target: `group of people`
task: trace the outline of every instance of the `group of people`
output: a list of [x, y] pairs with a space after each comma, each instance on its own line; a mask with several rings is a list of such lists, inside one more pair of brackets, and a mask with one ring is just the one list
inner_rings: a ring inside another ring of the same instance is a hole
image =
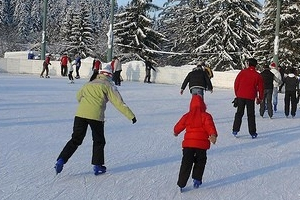
[[[92, 162], [94, 174], [98, 175], [106, 172], [106, 168], [104, 164], [104, 148], [106, 143], [104, 133], [104, 114], [107, 102], [110, 101], [127, 119], [131, 120], [133, 124], [137, 122], [136, 117], [129, 107], [124, 102], [116, 86], [120, 86], [120, 81], [119, 77], [122, 69], [119, 65], [120, 63], [118, 57], [114, 57], [112, 62], [106, 66], [102, 66], [100, 61], [94, 60], [93, 67], [94, 72], [89, 82], [83, 85], [81, 89], [77, 92], [78, 108], [74, 119], [73, 132], [71, 138], [66, 144], [57, 158], [55, 166], [56, 174], [61, 173], [63, 167], [68, 161], [73, 154], [82, 143], [87, 131], [89, 125], [92, 131], [93, 143]], [[204, 101], [204, 93], [206, 90], [213, 92], [213, 87], [211, 81], [213, 75], [204, 62], [202, 62], [195, 67], [186, 77], [183, 82], [181, 87], [180, 94], [182, 94], [188, 84], [191, 97], [189, 111], [182, 116], [175, 125], [173, 131], [174, 136], [178, 136], [181, 132], [186, 131], [182, 143], [182, 159], [177, 184], [183, 192], [192, 171], [193, 187], [198, 188], [202, 183], [202, 178], [207, 160], [207, 151], [210, 147], [210, 143], [215, 144], [217, 139], [218, 134], [212, 116], [206, 110], [206, 105]], [[292, 104], [291, 115], [295, 117], [295, 106], [294, 102], [299, 83], [292, 68], [286, 77], [282, 80], [281, 76], [276, 69], [276, 65], [265, 66], [261, 74], [257, 70], [257, 60], [253, 58], [248, 58], [245, 64], [245, 69], [241, 70], [234, 81], [235, 103], [236, 111], [233, 124], [232, 133], [236, 137], [240, 129], [245, 108], [247, 109], [248, 125], [249, 133], [254, 140], [257, 136], [255, 117], [255, 103], [260, 105], [260, 114], [262, 117], [266, 109], [271, 118], [273, 115], [273, 107], [276, 113], [277, 108], [278, 94], [279, 87], [284, 81], [286, 95], [285, 100], [285, 104], [291, 100]], [[288, 117], [289, 108], [285, 105], [285, 113]], [[272, 106], [272, 98], [273, 96], [273, 106]]]
[[[76, 55], [74, 60], [72, 62], [72, 60], [68, 55], [67, 53], [63, 53], [63, 54], [60, 59], [61, 75], [62, 76], [68, 76], [70, 83], [74, 83], [74, 79], [73, 74], [74, 68], [75, 66], [76, 74], [75, 78], [78, 79], [80, 78], [79, 72], [81, 65], [81, 58], [80, 54], [78, 54]], [[44, 78], [44, 73], [46, 73], [45, 78], [50, 78], [49, 73], [49, 65], [51, 65], [51, 62], [50, 62], [52, 55], [47, 53], [45, 59], [43, 63], [43, 67], [42, 71], [40, 75], [40, 78]]]
[[[92, 158], [91, 163], [93, 166], [94, 175], [98, 175], [106, 172], [106, 168], [104, 158], [104, 148], [106, 143], [104, 133], [104, 114], [108, 100], [127, 118], [134, 124], [137, 120], [134, 114], [124, 101], [116, 86], [116, 82], [112, 81], [114, 72], [118, 68], [115, 60], [114, 64], [109, 64], [105, 66], [100, 66], [96, 76], [92, 75], [93, 76], [88, 83], [84, 84], [81, 89], [77, 92], [78, 107], [74, 118], [73, 131], [71, 138], [64, 147], [57, 158], [55, 168], [57, 174], [61, 173], [64, 166], [77, 149], [82, 143], [87, 131], [89, 125], [92, 132], [93, 143]], [[203, 94], [200, 92], [192, 95], [189, 112], [183, 115], [174, 127], [174, 135], [177, 136], [184, 130], [186, 130], [185, 136], [182, 144], [183, 150], [183, 156], [179, 174], [178, 183], [177, 183], [181, 190], [185, 187], [191, 171], [193, 167], [193, 175], [194, 187], [197, 188], [202, 184], [202, 178], [207, 159], [206, 152], [210, 147], [210, 143], [216, 144], [217, 132], [212, 116], [206, 112], [206, 106], [203, 100]], [[212, 91], [212, 87], [211, 83], [207, 83]], [[206, 87], [200, 85], [200, 89]], [[202, 75], [206, 76], [205, 70]]]
[[[80, 70], [81, 64], [81, 58], [80, 53], [76, 55], [74, 60], [73, 60], [69, 57], [67, 53], [63, 53], [63, 54], [60, 59], [61, 75], [62, 76], [68, 76], [70, 83], [74, 83], [74, 78], [73, 76], [74, 66], [76, 71], [76, 75], [75, 77], [76, 79], [80, 79], [79, 68]], [[121, 81], [122, 83], [123, 79], [121, 75], [122, 69], [122, 65], [119, 57], [115, 55], [110, 63], [112, 69], [113, 75], [112, 79], [117, 86], [121, 86]], [[92, 76], [90, 77], [90, 81], [95, 79], [96, 77], [99, 73], [102, 68], [102, 63], [99, 58], [95, 58], [93, 61], [92, 68]], [[145, 59], [145, 75], [144, 82], [147, 83], [153, 83], [149, 80], [151, 79], [151, 69], [155, 71], [157, 70], [152, 66], [152, 62], [148, 59]], [[49, 73], [49, 65], [51, 65], [50, 61], [52, 56], [51, 54], [47, 54], [45, 59], [43, 63], [43, 67], [42, 71], [40, 75], [41, 78], [44, 78], [44, 73], [46, 73], [45, 79], [46, 78], [50, 78]]]
[[247, 109], [248, 127], [249, 133], [253, 139], [257, 137], [255, 114], [255, 101], [260, 107], [259, 111], [261, 117], [263, 117], [266, 109], [271, 120], [273, 116], [273, 111], [277, 113], [278, 105], [278, 93], [285, 84], [284, 109], [284, 113], [287, 119], [291, 114], [292, 118], [295, 118], [298, 100], [297, 99], [297, 93], [299, 97], [299, 79], [296, 75], [296, 68], [288, 68], [286, 76], [279, 72], [278, 68], [274, 62], [269, 65], [264, 65], [264, 70], [260, 73], [256, 70], [257, 64], [257, 59], [251, 58], [246, 61], [246, 68], [240, 71], [235, 80], [234, 85], [234, 91], [236, 96], [235, 103], [236, 111], [233, 125], [232, 134], [236, 137], [240, 129], [245, 108]]
[[[291, 113], [293, 119], [296, 114], [296, 110], [299, 99], [299, 78], [297, 77], [295, 68], [288, 68], [286, 75], [281, 74], [274, 62], [269, 65], [264, 66], [264, 70], [261, 73], [257, 71], [257, 60], [249, 57], [246, 61], [244, 69], [239, 72], [234, 82], [234, 89], [235, 95], [234, 106], [237, 109], [234, 118], [232, 133], [236, 137], [240, 130], [245, 109], [247, 110], [248, 130], [250, 135], [254, 139], [258, 136], [256, 128], [255, 113], [255, 103], [260, 106], [259, 113], [263, 117], [266, 109], [270, 118], [273, 118], [273, 109], [276, 113], [278, 102], [278, 92], [280, 92], [284, 84], [285, 86], [284, 109], [285, 116], [288, 118]], [[214, 91], [210, 81], [209, 72], [204, 63], [201, 63], [188, 74], [182, 84], [180, 94], [182, 94], [188, 83], [192, 99], [190, 105], [190, 111], [184, 115], [174, 127], [174, 135], [177, 136], [181, 131], [186, 130], [182, 144], [183, 150], [183, 155], [177, 184], [182, 191], [186, 184], [192, 170], [192, 176], [196, 189], [202, 182], [202, 177], [206, 161], [206, 150], [209, 149], [209, 141], [215, 144], [217, 134], [212, 117], [205, 111], [206, 107], [203, 100], [205, 90]], [[198, 111], [195, 110], [198, 105]]]

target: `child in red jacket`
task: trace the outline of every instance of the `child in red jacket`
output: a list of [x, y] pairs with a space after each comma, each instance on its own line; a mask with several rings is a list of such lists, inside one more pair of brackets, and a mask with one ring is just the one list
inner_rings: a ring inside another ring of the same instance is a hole
[[186, 185], [190, 175], [191, 171], [194, 184], [194, 188], [198, 188], [202, 183], [202, 178], [204, 171], [207, 159], [206, 152], [210, 147], [210, 142], [214, 144], [216, 143], [217, 133], [213, 119], [211, 115], [206, 112], [206, 106], [202, 98], [198, 95], [192, 95], [189, 112], [183, 115], [174, 127], [174, 135], [177, 136], [185, 129], [186, 133], [185, 132], [183, 143], [182, 141], [183, 155], [177, 184], [180, 188], [181, 192]]

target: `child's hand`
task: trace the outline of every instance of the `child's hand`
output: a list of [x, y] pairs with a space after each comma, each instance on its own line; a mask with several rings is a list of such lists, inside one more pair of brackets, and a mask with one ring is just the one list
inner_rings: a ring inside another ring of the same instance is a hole
[[216, 135], [210, 135], [208, 139], [211, 143], [215, 144], [217, 139]]

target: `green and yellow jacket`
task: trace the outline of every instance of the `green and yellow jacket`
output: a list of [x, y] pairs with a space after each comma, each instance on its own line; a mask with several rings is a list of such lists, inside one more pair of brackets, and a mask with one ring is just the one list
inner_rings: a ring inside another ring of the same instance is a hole
[[106, 105], [109, 100], [117, 110], [118, 110], [126, 117], [131, 121], [135, 116], [128, 106], [124, 102], [114, 83], [110, 79], [110, 78], [103, 74], [99, 74], [94, 80], [85, 84], [77, 93], [77, 98], [79, 105], [77, 109], [76, 116], [83, 118], [95, 120], [100, 121], [104, 121], [105, 115]]

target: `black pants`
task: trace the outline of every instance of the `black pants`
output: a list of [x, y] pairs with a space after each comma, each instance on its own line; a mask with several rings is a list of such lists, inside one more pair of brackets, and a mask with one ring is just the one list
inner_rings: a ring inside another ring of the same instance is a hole
[[61, 65], [61, 76], [67, 76], [67, 69], [68, 69], [66, 65]]
[[80, 66], [76, 66], [76, 77], [79, 78], [80, 77], [79, 72]]
[[284, 99], [285, 107], [284, 105], [285, 109], [285, 115], [288, 116], [289, 116], [290, 108], [291, 106], [291, 115], [294, 116], [296, 115], [297, 103], [296, 95], [296, 91], [285, 91], [285, 95]]
[[68, 160], [82, 143], [87, 131], [88, 125], [91, 127], [92, 133], [93, 143], [92, 162], [90, 162], [94, 165], [103, 165], [104, 163], [104, 147], [106, 143], [105, 141], [104, 132], [104, 122], [77, 117], [75, 115], [72, 138], [67, 142], [67, 143], [60, 154], [57, 159], [62, 158], [65, 162], [65, 164]]
[[146, 82], [150, 83], [151, 75], [151, 70], [146, 69], [146, 74], [144, 80], [144, 82]]
[[183, 148], [183, 155], [177, 185], [182, 188], [186, 186], [188, 180], [191, 172], [192, 170], [192, 178], [198, 180], [198, 181], [202, 181], [202, 179], [207, 159], [206, 150], [195, 148]]
[[241, 125], [242, 121], [242, 118], [244, 114], [245, 106], [247, 110], [248, 124], [248, 130], [251, 135], [256, 133], [256, 129], [255, 114], [255, 106], [254, 108], [255, 103], [254, 100], [245, 99], [241, 98], [237, 98], [237, 111], [235, 114], [235, 116], [233, 126], [233, 131], [239, 132], [240, 130]]
[[93, 73], [90, 79], [90, 81], [95, 80], [93, 79], [97, 79], [96, 78], [99, 73], [99, 71], [97, 70], [93, 70]]
[[74, 80], [73, 75], [73, 71], [69, 71], [68, 77], [70, 81]]
[[43, 68], [41, 73], [40, 76], [44, 76], [43, 75], [46, 70], [46, 76], [48, 76], [49, 71], [48, 64], [43, 64]]
[[260, 105], [260, 115], [263, 116], [265, 112], [266, 107], [264, 106], [267, 105], [267, 109], [269, 117], [272, 117], [273, 115], [272, 97], [273, 93], [273, 89], [265, 89], [264, 92], [264, 98], [261, 104]]
[[114, 76], [113, 74], [113, 79], [115, 83], [115, 85], [119, 85], [120, 86], [121, 85], [121, 81], [120, 76], [121, 71], [115, 71]]

